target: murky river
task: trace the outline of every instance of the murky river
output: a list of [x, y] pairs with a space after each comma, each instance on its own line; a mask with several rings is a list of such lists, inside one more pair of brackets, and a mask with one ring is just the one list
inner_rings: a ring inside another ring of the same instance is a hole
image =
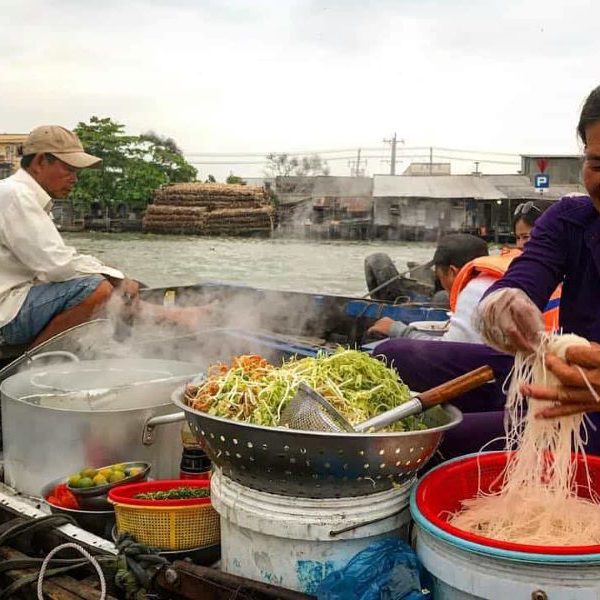
[[86, 233], [64, 234], [66, 241], [81, 252], [94, 255], [105, 263], [119, 268], [129, 276], [139, 280], [150, 286], [170, 286], [196, 283], [207, 279], [242, 283], [258, 287], [340, 294], [361, 295], [366, 292], [363, 262], [367, 255], [374, 252], [387, 252], [400, 269], [404, 269], [407, 260], [425, 262], [433, 255], [434, 245], [418, 243], [351, 242], [343, 241], [314, 241], [267, 239], [186, 237], [133, 234]]

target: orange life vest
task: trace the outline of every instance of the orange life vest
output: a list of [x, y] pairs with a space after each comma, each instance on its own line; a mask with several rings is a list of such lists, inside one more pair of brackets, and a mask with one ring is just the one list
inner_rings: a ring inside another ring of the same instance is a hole
[[[459, 295], [469, 282], [476, 277], [480, 275], [487, 275], [499, 279], [505, 274], [512, 260], [520, 255], [521, 251], [517, 249], [503, 249], [501, 255], [487, 256], [479, 257], [464, 265], [455, 278], [450, 294], [450, 309], [454, 312]], [[559, 328], [559, 310], [561, 291], [561, 286], [558, 286], [552, 295], [543, 314], [547, 332], [554, 331]]]

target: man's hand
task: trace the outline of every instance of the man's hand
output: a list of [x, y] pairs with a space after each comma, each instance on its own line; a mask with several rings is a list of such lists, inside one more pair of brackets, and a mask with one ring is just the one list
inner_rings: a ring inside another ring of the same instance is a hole
[[514, 288], [506, 288], [494, 292], [484, 299], [479, 306], [476, 318], [476, 324], [483, 337], [488, 344], [502, 351], [514, 354], [520, 351], [528, 353], [535, 351], [540, 340], [540, 334], [545, 330], [542, 314], [537, 307], [522, 290]]
[[383, 317], [374, 323], [367, 331], [368, 334], [380, 334], [385, 336], [389, 336], [391, 327], [394, 323], [394, 320], [388, 317]]
[[120, 310], [122, 318], [126, 319], [130, 319], [137, 315], [140, 309], [139, 291], [140, 287], [138, 282], [134, 280], [126, 278], [122, 279], [107, 278], [113, 286], [113, 297], [117, 298], [121, 304]]
[[[579, 345], [569, 347], [566, 352], [566, 361], [551, 354], [546, 355], [546, 366], [560, 380], [560, 385], [552, 387], [530, 384], [522, 386], [521, 392], [532, 399], [559, 403], [554, 406], [548, 406], [535, 415], [539, 418], [553, 418], [571, 415], [583, 412], [593, 412], [600, 411], [600, 404], [596, 398], [600, 398], [600, 345], [594, 343], [589, 346]], [[590, 386], [586, 382], [586, 378]]]

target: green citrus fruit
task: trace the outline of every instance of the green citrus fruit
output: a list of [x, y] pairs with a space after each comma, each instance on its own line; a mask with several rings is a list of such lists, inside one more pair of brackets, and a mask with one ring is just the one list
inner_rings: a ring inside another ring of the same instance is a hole
[[124, 472], [122, 471], [115, 470], [112, 474], [109, 479], [110, 483], [115, 483], [121, 481], [126, 477]]
[[93, 484], [96, 486], [106, 485], [108, 481], [107, 480], [105, 476], [99, 473], [93, 478]]
[[83, 477], [79, 479], [77, 486], [79, 488], [86, 488], [93, 487], [94, 485], [93, 481], [91, 478], [87, 477]]
[[78, 487], [78, 482], [79, 482], [81, 478], [80, 474], [74, 474], [68, 477], [68, 485], [72, 487]]
[[89, 467], [87, 467], [80, 472], [80, 476], [83, 478], [89, 478], [91, 479], [97, 474], [97, 470], [93, 468]]

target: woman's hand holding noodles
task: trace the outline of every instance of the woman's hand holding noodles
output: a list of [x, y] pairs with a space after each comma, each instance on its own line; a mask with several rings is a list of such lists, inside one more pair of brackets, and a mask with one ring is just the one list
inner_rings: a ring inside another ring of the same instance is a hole
[[557, 378], [562, 384], [556, 387], [550, 387], [530, 384], [522, 386], [521, 391], [524, 395], [537, 400], [552, 402], [557, 404], [541, 410], [536, 416], [540, 418], [555, 418], [579, 413], [600, 411], [600, 345], [594, 343], [589, 346], [581, 345], [569, 347], [566, 352], [566, 361], [551, 354], [546, 355], [545, 365]]

